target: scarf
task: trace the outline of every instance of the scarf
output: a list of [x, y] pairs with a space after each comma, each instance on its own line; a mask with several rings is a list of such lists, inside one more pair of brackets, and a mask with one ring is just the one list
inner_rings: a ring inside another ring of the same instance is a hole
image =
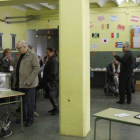
[[[112, 63], [113, 72], [116, 73], [115, 65], [116, 64]], [[117, 73], [120, 73], [120, 63], [118, 64]]]

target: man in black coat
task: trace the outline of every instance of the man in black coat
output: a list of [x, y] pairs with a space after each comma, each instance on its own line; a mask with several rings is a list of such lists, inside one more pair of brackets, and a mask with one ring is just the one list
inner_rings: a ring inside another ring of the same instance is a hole
[[125, 100], [125, 92], [127, 95], [127, 103], [130, 104], [132, 99], [131, 96], [131, 81], [133, 70], [135, 67], [135, 58], [132, 53], [129, 49], [130, 47], [128, 43], [124, 43], [123, 45], [123, 49], [124, 55], [121, 57], [120, 58], [117, 54], [116, 56], [116, 53], [113, 53], [113, 55], [116, 59], [118, 61], [121, 63], [121, 69], [119, 77], [119, 86], [120, 100], [115, 103], [121, 104], [124, 104]]

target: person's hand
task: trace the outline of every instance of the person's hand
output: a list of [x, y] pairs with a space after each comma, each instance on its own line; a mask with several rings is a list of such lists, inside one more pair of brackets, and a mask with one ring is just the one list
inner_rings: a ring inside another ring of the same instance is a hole
[[29, 86], [32, 84], [28, 82], [27, 83], [26, 81], [26, 85]]
[[114, 75], [118, 77], [119, 77], [119, 74], [115, 73]]
[[7, 56], [7, 58], [9, 61], [13, 58], [11, 56]]
[[115, 56], [117, 54], [114, 52], [112, 52], [112, 55]]

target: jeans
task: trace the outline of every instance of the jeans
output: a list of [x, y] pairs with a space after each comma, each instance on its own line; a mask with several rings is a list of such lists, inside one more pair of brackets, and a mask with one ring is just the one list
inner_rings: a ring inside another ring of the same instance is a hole
[[22, 92], [26, 94], [23, 96], [23, 116], [24, 120], [30, 121], [34, 121], [34, 116], [35, 102], [35, 88], [19, 88], [19, 92]]

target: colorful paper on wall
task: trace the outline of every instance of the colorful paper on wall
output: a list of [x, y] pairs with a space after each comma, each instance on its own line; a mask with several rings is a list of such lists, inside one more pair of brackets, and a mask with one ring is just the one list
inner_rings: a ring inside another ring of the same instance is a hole
[[111, 38], [119, 38], [119, 33], [111, 33]]
[[112, 21], [117, 22], [118, 18], [117, 16], [110, 16], [110, 21]]
[[134, 42], [133, 43], [133, 48], [140, 48], [140, 43]]
[[105, 19], [104, 15], [99, 16], [97, 17], [98, 19], [98, 21], [104, 21]]
[[98, 49], [99, 48], [98, 43], [95, 43], [91, 44], [91, 49]]
[[103, 29], [109, 29], [109, 24], [102, 24], [101, 27]]
[[90, 23], [90, 27], [91, 29], [94, 25], [92, 21]]
[[117, 29], [123, 31], [124, 31], [125, 27], [124, 25], [118, 24]]
[[131, 21], [136, 22], [140, 21], [139, 20], [139, 17], [137, 16], [131, 16]]
[[102, 38], [101, 41], [101, 43], [109, 43], [109, 39], [107, 38]]
[[140, 26], [136, 26], [134, 29], [134, 36], [136, 37], [140, 37]]
[[99, 38], [99, 33], [92, 33], [92, 38]]
[[133, 37], [133, 42], [138, 43], [140, 43], [140, 37]]
[[115, 45], [116, 48], [122, 48], [123, 46], [123, 42], [116, 42]]

